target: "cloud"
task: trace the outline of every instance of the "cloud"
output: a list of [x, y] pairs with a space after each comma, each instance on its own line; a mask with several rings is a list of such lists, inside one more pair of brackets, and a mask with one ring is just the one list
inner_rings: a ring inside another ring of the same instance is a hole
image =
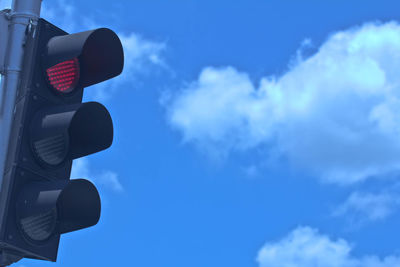
[[124, 69], [121, 75], [113, 79], [97, 85], [95, 90], [89, 90], [89, 92], [94, 92], [90, 95], [95, 99], [101, 101], [109, 99], [119, 87], [130, 85], [128, 86], [136, 85], [139, 81], [139, 77], [150, 74], [150, 71], [156, 69], [168, 69], [167, 65], [162, 57], [163, 52], [166, 50], [166, 44], [147, 40], [138, 34], [134, 33], [127, 34], [119, 33], [118, 35], [121, 41], [124, 51]]
[[118, 178], [118, 177], [117, 173], [110, 171], [106, 171], [102, 173], [98, 178], [99, 183], [111, 189], [116, 192], [120, 192], [124, 191], [124, 190]]
[[378, 193], [354, 192], [347, 198], [347, 200], [333, 211], [333, 216], [344, 216], [350, 221], [351, 225], [356, 226], [360, 225], [368, 221], [380, 221], [385, 219], [392, 214], [399, 208], [400, 204], [400, 195], [393, 193], [386, 192]]
[[112, 171], [106, 170], [98, 171], [94, 171], [90, 166], [89, 162], [87, 158], [81, 158], [73, 161], [73, 164], [71, 172], [71, 179], [76, 179], [80, 178], [87, 179], [91, 181], [95, 184], [117, 193], [120, 193], [124, 191], [124, 189], [118, 178], [118, 174]]
[[73, 179], [81, 178], [85, 178], [87, 179], [90, 177], [89, 162], [86, 158], [82, 158], [80, 159], [74, 160], [73, 163], [70, 177]]
[[[170, 125], [182, 133], [184, 142], [194, 143], [208, 151], [227, 154], [233, 151], [245, 151], [258, 147], [268, 145], [276, 155], [283, 155], [295, 166], [305, 169], [319, 177], [325, 182], [341, 184], [351, 184], [365, 179], [399, 171], [400, 167], [400, 138], [400, 51], [400, 25], [394, 21], [386, 24], [370, 23], [331, 35], [321, 46], [316, 53], [306, 59], [297, 55], [297, 64], [292, 64], [286, 73], [278, 77], [263, 77], [256, 87], [247, 74], [232, 67], [206, 67], [200, 74], [197, 80], [190, 83], [170, 98], [165, 104]], [[307, 41], [303, 46], [307, 46], [311, 43]]]
[[356, 257], [351, 254], [352, 250], [352, 246], [346, 241], [342, 239], [334, 240], [327, 236], [319, 233], [318, 230], [308, 227], [298, 227], [281, 240], [265, 244], [258, 253], [257, 261], [260, 267], [350, 267], [391, 267], [400, 266], [400, 257], [396, 255], [388, 256], [382, 259], [374, 255], [370, 255], [362, 257]]
[[[221, 69], [207, 68], [201, 73], [198, 81], [193, 83], [176, 97], [171, 105], [170, 116], [170, 121], [172, 125], [183, 131], [185, 141], [194, 141], [205, 145], [220, 146], [220, 148], [241, 149], [245, 149], [253, 147], [269, 137], [271, 133], [268, 129], [270, 122], [264, 118], [264, 114], [268, 114], [267, 105], [257, 103], [257, 99], [252, 95], [257, 94], [247, 74], [237, 72], [234, 68], [229, 67]], [[261, 128], [257, 127], [260, 124]]]
[[71, 33], [79, 31], [87, 30], [86, 27], [94, 25], [94, 21], [85, 14], [79, 15], [78, 11], [75, 7], [70, 1], [62, 0], [56, 0], [54, 1], [43, 1], [41, 11], [41, 17], [47, 20], [58, 27], [59, 27], [67, 32]]
[[[95, 85], [95, 88], [85, 91], [85, 95], [92, 99], [100, 101], [104, 101], [110, 98], [120, 87], [129, 85], [131, 87], [138, 82], [138, 78], [148, 74], [154, 69], [166, 69], [168, 68], [162, 56], [163, 53], [166, 49], [166, 43], [148, 40], [137, 33], [131, 32], [125, 33], [117, 32], [122, 44], [124, 51], [124, 69], [121, 75], [108, 81]], [[75, 6], [64, 0], [55, 0], [57, 1], [43, 2], [41, 16], [52, 23], [66, 31], [72, 33], [104, 27], [92, 16], [86, 12], [79, 12]]]

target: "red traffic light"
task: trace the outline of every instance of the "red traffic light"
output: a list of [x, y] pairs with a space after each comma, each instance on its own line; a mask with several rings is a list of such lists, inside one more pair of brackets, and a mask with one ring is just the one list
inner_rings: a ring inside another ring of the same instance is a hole
[[51, 67], [46, 70], [48, 80], [51, 85], [58, 91], [62, 93], [68, 93], [74, 90], [79, 81], [80, 71], [79, 65], [79, 61], [77, 58], [73, 58], [73, 59], [62, 62], [55, 65]]
[[117, 35], [112, 30], [105, 28], [99, 28], [99, 29], [72, 34], [56, 36], [50, 39], [47, 43], [42, 59], [42, 66], [46, 69], [47, 75], [55, 76], [55, 80], [49, 80], [52, 86], [61, 92], [70, 92], [76, 87], [82, 88], [99, 83], [119, 75], [122, 71], [124, 63], [124, 56], [121, 42]]

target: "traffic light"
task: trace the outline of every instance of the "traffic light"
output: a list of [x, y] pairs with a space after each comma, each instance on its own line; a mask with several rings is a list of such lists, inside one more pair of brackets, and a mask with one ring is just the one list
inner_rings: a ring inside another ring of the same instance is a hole
[[28, 27], [21, 82], [18, 89], [5, 172], [1, 182], [0, 201], [0, 266], [12, 263], [23, 257], [53, 261], [56, 261], [60, 235], [66, 233], [95, 225], [99, 220], [101, 207], [99, 195], [96, 188], [90, 181], [77, 177], [70, 178], [72, 160], [106, 149], [111, 146], [113, 138], [113, 124], [109, 113], [104, 106], [96, 102], [82, 103], [83, 89], [119, 75], [123, 68], [123, 49], [118, 36], [111, 30], [104, 28], [72, 34], [68, 34], [45, 20], [39, 19], [38, 24]]

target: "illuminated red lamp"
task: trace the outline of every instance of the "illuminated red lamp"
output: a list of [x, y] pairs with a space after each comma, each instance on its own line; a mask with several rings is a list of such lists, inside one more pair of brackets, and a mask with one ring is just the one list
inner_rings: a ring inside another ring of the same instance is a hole
[[73, 59], [62, 62], [47, 69], [46, 71], [49, 83], [58, 91], [62, 93], [68, 93], [74, 90], [74, 89], [78, 83], [80, 74], [79, 64], [79, 60], [77, 58], [73, 58]]

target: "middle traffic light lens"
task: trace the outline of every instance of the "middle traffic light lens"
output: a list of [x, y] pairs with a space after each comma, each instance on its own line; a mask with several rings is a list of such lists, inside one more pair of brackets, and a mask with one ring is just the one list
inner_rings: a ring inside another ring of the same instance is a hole
[[79, 80], [79, 61], [76, 57], [75, 59], [68, 60], [51, 67], [46, 70], [48, 78], [49, 83], [58, 91], [62, 93], [68, 93], [72, 91], [76, 86]]

